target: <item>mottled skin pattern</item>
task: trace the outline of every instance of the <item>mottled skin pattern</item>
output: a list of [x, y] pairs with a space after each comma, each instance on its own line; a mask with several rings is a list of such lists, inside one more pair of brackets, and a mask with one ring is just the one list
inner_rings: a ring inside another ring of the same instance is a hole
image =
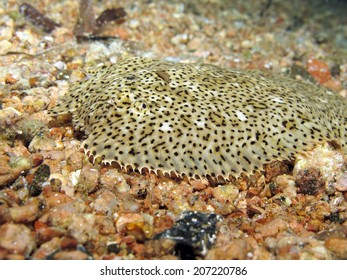
[[84, 149], [96, 158], [101, 157], [106, 164], [115, 161], [122, 167], [131, 167], [140, 170], [145, 167], [154, 172], [173, 173], [190, 177], [221, 176], [225, 178], [251, 173], [262, 168], [263, 164], [276, 160], [292, 159], [296, 154], [310, 150], [318, 144], [328, 141], [335, 141], [346, 151], [346, 100], [340, 96], [317, 86], [279, 77], [269, 78], [257, 74], [203, 64], [183, 64], [144, 58], [125, 59], [118, 64], [94, 69], [85, 80], [73, 85], [64, 100], [48, 113], [52, 115], [72, 113], [75, 127], [85, 131], [87, 137], [83, 144]]

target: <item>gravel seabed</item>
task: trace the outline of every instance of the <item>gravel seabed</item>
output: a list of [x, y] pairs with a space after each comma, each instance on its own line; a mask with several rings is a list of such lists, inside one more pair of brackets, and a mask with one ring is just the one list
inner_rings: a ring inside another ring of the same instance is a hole
[[[98, 16], [107, 8], [123, 7], [127, 14], [122, 21], [105, 24], [93, 38], [76, 38], [74, 28], [79, 15], [79, 1], [56, 1], [34, 0], [29, 3], [59, 25], [50, 32], [25, 18], [19, 11], [20, 1], [9, 0], [0, 2], [0, 247], [0, 259], [255, 259], [347, 259], [347, 168], [345, 155], [334, 145], [328, 143], [290, 162], [275, 162], [265, 166], [264, 172], [255, 174], [249, 178], [243, 176], [229, 182], [210, 182], [206, 180], [188, 180], [120, 170], [115, 166], [105, 166], [98, 162], [92, 163], [79, 147], [84, 135], [74, 129], [69, 118], [48, 118], [44, 110], [53, 107], [68, 90], [68, 85], [82, 78], [84, 69], [102, 64], [111, 65], [125, 57], [143, 56], [181, 62], [201, 62], [242, 69], [266, 71], [320, 84], [343, 96], [347, 97], [347, 19], [343, 12], [347, 10], [347, 1], [243, 1], [239, 0], [231, 1], [115, 1], [94, 1], [93, 9]], [[177, 242], [181, 236], [186, 242]]]

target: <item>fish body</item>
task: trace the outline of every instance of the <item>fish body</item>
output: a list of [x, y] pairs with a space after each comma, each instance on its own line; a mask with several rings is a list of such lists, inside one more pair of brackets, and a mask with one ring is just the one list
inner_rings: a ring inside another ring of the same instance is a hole
[[282, 77], [269, 77], [259, 74], [197, 63], [187, 64], [144, 58], [131, 58], [114, 65], [95, 68], [89, 72], [86, 79], [72, 85], [68, 93], [58, 105], [49, 111], [50, 115], [71, 113], [75, 127], [85, 131], [86, 137], [82, 144], [84, 149], [95, 158], [101, 157], [104, 163], [116, 162], [122, 167], [131, 167], [140, 171], [144, 168], [153, 171], [191, 177], [221, 176], [225, 178], [243, 173], [247, 175], [256, 170], [262, 170], [263, 165], [272, 161], [291, 159], [299, 153], [303, 153], [324, 142], [335, 141], [346, 153], [347, 103], [344, 98], [326, 89], [311, 84], [299, 82]]

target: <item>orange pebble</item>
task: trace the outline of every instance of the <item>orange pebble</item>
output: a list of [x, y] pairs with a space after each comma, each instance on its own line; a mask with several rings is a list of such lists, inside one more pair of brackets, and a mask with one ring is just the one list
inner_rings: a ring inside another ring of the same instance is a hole
[[8, 84], [14, 84], [18, 81], [17, 80], [12, 74], [7, 74], [5, 79], [5, 83]]
[[114, 28], [113, 31], [114, 35], [118, 36], [119, 38], [123, 40], [127, 40], [129, 38], [129, 34], [127, 30], [123, 28], [117, 27], [119, 28]]
[[326, 82], [332, 78], [328, 65], [325, 62], [317, 60], [318, 59], [312, 58], [308, 60], [307, 66], [307, 70], [315, 79], [319, 84], [322, 84]]
[[328, 88], [337, 92], [341, 90], [342, 89], [342, 85], [340, 81], [336, 79], [333, 78], [323, 83], [323, 87], [324, 86]]

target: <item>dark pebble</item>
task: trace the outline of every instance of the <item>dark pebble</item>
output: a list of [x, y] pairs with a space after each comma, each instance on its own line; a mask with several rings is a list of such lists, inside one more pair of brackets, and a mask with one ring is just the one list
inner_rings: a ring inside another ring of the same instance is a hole
[[32, 184], [30, 184], [28, 188], [29, 190], [29, 194], [32, 196], [37, 196], [41, 194], [42, 190], [42, 184], [46, 181], [47, 181], [50, 175], [50, 169], [48, 165], [44, 164], [40, 165], [34, 174], [34, 178]]
[[299, 189], [300, 192], [307, 195], [314, 195], [318, 194], [321, 190], [323, 190], [325, 183], [324, 179], [323, 179], [319, 170], [315, 168], [310, 168], [308, 169], [304, 169], [300, 170], [295, 181], [296, 184]]
[[182, 259], [195, 259], [197, 256], [202, 255], [212, 246], [215, 240], [217, 227], [218, 217], [215, 213], [205, 213], [188, 211], [182, 214], [173, 227], [158, 234], [154, 237], [155, 240], [164, 239], [171, 239], [176, 243], [175, 248], [176, 254]]

